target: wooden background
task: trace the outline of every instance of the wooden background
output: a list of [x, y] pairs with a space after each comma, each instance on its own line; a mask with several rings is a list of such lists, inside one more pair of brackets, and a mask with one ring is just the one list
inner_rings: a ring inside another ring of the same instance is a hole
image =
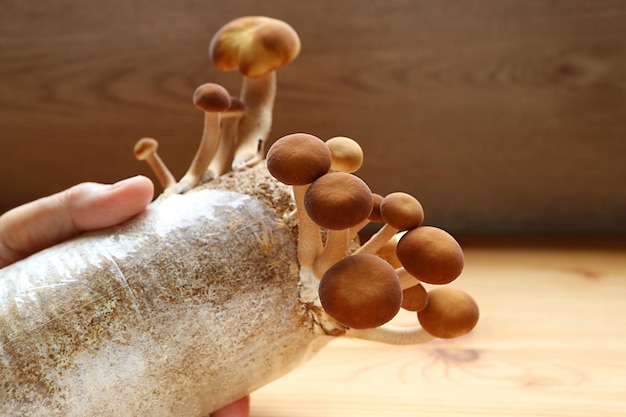
[[0, 1], [0, 211], [82, 181], [112, 181], [149, 170], [131, 157], [132, 146], [139, 137], [152, 136], [161, 141], [161, 155], [177, 175], [184, 173], [196, 147], [202, 127], [202, 116], [190, 102], [195, 86], [208, 81], [222, 82], [233, 94], [239, 91], [239, 76], [219, 73], [209, 64], [206, 50], [212, 34], [226, 21], [245, 14], [263, 14], [285, 19], [299, 31], [304, 49], [296, 62], [279, 72], [279, 91], [272, 139], [300, 130], [326, 138], [344, 134], [360, 141], [366, 153], [366, 164], [359, 174], [379, 193], [401, 190], [414, 194], [425, 206], [428, 222], [458, 233], [626, 233], [626, 2], [619, 0], [464, 0], [277, 1], [137, 0], [27, 2], [20, 0]]

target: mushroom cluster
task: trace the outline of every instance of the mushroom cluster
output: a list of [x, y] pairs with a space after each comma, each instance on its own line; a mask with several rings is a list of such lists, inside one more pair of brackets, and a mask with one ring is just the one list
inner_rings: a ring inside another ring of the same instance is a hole
[[[300, 41], [294, 29], [284, 22], [266, 17], [253, 16], [236, 19], [221, 28], [212, 39], [209, 49], [210, 59], [219, 71], [239, 70], [243, 77], [241, 93], [237, 99], [216, 83], [207, 83], [198, 87], [193, 96], [193, 104], [204, 112], [204, 129], [198, 150], [186, 174], [177, 183], [156, 152], [158, 142], [149, 138], [142, 139], [135, 145], [135, 156], [151, 166], [166, 193], [184, 193], [200, 184], [217, 178], [231, 171], [242, 171], [266, 160], [267, 170], [277, 181], [292, 187], [295, 209], [288, 217], [297, 224], [297, 253], [303, 282], [315, 288], [316, 300], [324, 312], [351, 336], [393, 343], [417, 343], [437, 337], [450, 338], [466, 334], [476, 325], [479, 314], [477, 305], [470, 296], [457, 289], [441, 288], [428, 290], [427, 286], [439, 286], [450, 283], [461, 274], [464, 264], [463, 252], [455, 239], [444, 230], [424, 224], [424, 209], [416, 198], [404, 192], [394, 192], [384, 196], [374, 193], [364, 181], [354, 174], [363, 164], [363, 151], [355, 140], [342, 136], [333, 137], [325, 141], [311, 134], [295, 133], [276, 140], [265, 155], [265, 146], [270, 132], [276, 87], [276, 70], [294, 60], [300, 52]], [[398, 328], [386, 325], [402, 308], [416, 312], [419, 324], [410, 328]], [[370, 222], [383, 222], [382, 227], [363, 245], [355, 249], [358, 232]]]
[[209, 57], [216, 68], [221, 71], [239, 70], [243, 78], [240, 97], [232, 97], [224, 87], [214, 83], [207, 83], [198, 87], [193, 95], [193, 104], [204, 113], [204, 129], [199, 147], [186, 174], [177, 182], [172, 180], [172, 175], [160, 158], [156, 157], [156, 141], [149, 146], [141, 139], [136, 147], [145, 152], [136, 152], [137, 159], [144, 159], [150, 164], [166, 194], [187, 192], [205, 180], [217, 178], [231, 170], [239, 171], [253, 166], [264, 160], [265, 146], [271, 128], [273, 107], [276, 93], [276, 70], [288, 64], [296, 58], [300, 51], [300, 40], [295, 30], [284, 21], [262, 16], [250, 16], [236, 19], [223, 26], [212, 38], [209, 48]]
[[[363, 164], [363, 152], [356, 141], [342, 136], [325, 141], [307, 133], [295, 133], [280, 138], [270, 148], [266, 157], [269, 173], [280, 182], [292, 186], [299, 228], [298, 253], [303, 275], [313, 276], [319, 283], [319, 301], [325, 312], [348, 329], [348, 334], [396, 343], [426, 339], [423, 333], [440, 338], [458, 337], [472, 330], [478, 319], [478, 308], [473, 299], [460, 290], [448, 288], [427, 291], [423, 284], [441, 285], [450, 283], [461, 274], [465, 258], [459, 244], [451, 235], [439, 228], [423, 225], [424, 211], [419, 201], [408, 193], [394, 192], [384, 197], [371, 191], [365, 182], [353, 173]], [[413, 329], [379, 328], [396, 316], [401, 307], [416, 312], [420, 325]], [[351, 244], [358, 230], [371, 221], [384, 223], [377, 233], [357, 249], [351, 249]]]

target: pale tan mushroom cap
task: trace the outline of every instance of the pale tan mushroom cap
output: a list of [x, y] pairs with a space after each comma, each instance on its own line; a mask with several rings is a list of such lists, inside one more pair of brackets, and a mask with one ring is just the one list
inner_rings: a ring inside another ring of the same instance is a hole
[[364, 329], [377, 327], [389, 321], [396, 315], [400, 308], [402, 297], [402, 291], [396, 274], [392, 267], [383, 260], [376, 256], [367, 254], [361, 254], [347, 257], [333, 265], [324, 275], [320, 281], [319, 290], [320, 301], [326, 312], [338, 321], [346, 326], [357, 329]]
[[267, 155], [267, 167], [272, 176], [282, 183], [289, 185], [303, 185], [310, 184], [318, 178], [327, 173], [331, 165], [331, 155], [330, 151], [324, 142], [315, 136], [303, 133], [295, 133], [283, 137], [276, 141], [270, 148]]
[[424, 212], [422, 206], [419, 201], [409, 194], [402, 192], [393, 192], [384, 197], [380, 204], [380, 214], [383, 220], [392, 227], [401, 231], [412, 229], [421, 225], [424, 218]]
[[332, 161], [331, 170], [352, 173], [357, 171], [362, 166], [363, 160], [363, 151], [360, 145], [355, 141], [353, 139], [341, 136], [337, 136], [325, 141], [330, 150], [332, 155]]
[[354, 175], [342, 172], [331, 172], [317, 179], [311, 184], [304, 197], [304, 204], [310, 218], [321, 227], [332, 230], [341, 230], [350, 228], [366, 220], [371, 213], [373, 204], [371, 191], [365, 182]]
[[457, 241], [449, 234], [443, 230], [432, 226], [422, 226], [409, 231], [399, 241], [396, 250], [397, 257], [409, 274], [426, 283], [439, 285], [446, 284], [457, 278], [462, 272], [464, 265], [464, 256], [461, 248]]
[[154, 139], [150, 138], [143, 138], [136, 142], [134, 149], [134, 155], [137, 160], [144, 160], [146, 159], [157, 150], [158, 146], [158, 142]]
[[299, 37], [294, 29], [283, 21], [267, 17], [257, 16], [249, 16], [236, 19], [223, 26], [213, 37], [209, 49], [209, 55], [216, 68], [221, 71], [239, 70], [245, 77], [259, 77], [288, 64], [299, 55], [301, 45]]
[[199, 86], [195, 91], [193, 95], [193, 101], [195, 106], [200, 109], [207, 112], [221, 112], [227, 110], [231, 105], [231, 97], [227, 90], [219, 84], [211, 83], [206, 83]]
[[425, 308], [421, 311], [417, 313], [418, 319], [424, 330], [435, 337], [444, 338], [452, 338], [461, 336], [471, 331], [477, 324], [479, 317], [479, 309], [475, 301], [467, 294], [457, 289], [449, 288], [439, 288], [428, 292], [428, 302]]

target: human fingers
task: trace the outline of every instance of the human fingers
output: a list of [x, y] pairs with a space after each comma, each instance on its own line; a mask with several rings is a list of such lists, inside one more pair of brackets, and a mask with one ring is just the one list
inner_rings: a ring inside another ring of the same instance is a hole
[[212, 413], [211, 412], [211, 417], [249, 417], [250, 407], [250, 396], [246, 396], [242, 398]]
[[154, 191], [153, 183], [147, 177], [135, 176], [110, 185], [95, 183], [82, 183], [56, 194], [36, 200], [8, 211], [0, 217], [0, 268], [38, 251], [89, 230], [95, 230], [119, 224], [143, 211], [152, 199]]

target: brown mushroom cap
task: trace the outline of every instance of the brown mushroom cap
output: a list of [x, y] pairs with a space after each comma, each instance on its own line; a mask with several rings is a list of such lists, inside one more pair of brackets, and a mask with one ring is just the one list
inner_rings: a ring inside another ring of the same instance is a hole
[[320, 177], [311, 184], [304, 197], [304, 205], [309, 216], [315, 223], [324, 228], [332, 230], [339, 230], [348, 229], [367, 219], [371, 212], [373, 203], [370, 189], [364, 181], [354, 175], [342, 172], [331, 172]]
[[209, 55], [216, 68], [221, 71], [229, 71], [238, 69], [245, 77], [259, 77], [288, 64], [299, 55], [300, 47], [300, 40], [295, 30], [289, 25], [281, 20], [260, 16], [249, 16], [236, 19], [223, 26], [212, 38], [209, 49]]
[[330, 150], [332, 155], [332, 161], [331, 170], [352, 173], [357, 171], [361, 166], [363, 162], [363, 151], [360, 145], [353, 139], [341, 136], [337, 136], [325, 141]]
[[420, 284], [416, 285], [403, 290], [403, 296], [402, 307], [406, 310], [411, 311], [418, 312], [424, 309], [428, 303], [428, 294], [425, 288]]
[[325, 311], [339, 322], [348, 327], [362, 329], [378, 327], [392, 319], [397, 313], [400, 307], [402, 299], [402, 293], [398, 279], [392, 267], [383, 260], [374, 255], [364, 254], [346, 257], [329, 268], [320, 281], [319, 290], [320, 301]]
[[315, 136], [303, 133], [295, 133], [283, 137], [276, 141], [270, 148], [267, 155], [267, 166], [271, 175], [281, 182], [288, 185], [303, 185], [310, 184], [318, 178], [327, 173], [331, 165], [331, 155], [330, 151], [324, 142]]
[[383, 220], [393, 228], [401, 231], [416, 228], [422, 224], [424, 217], [424, 212], [422, 206], [419, 201], [409, 194], [402, 192], [393, 192], [384, 197], [380, 204], [380, 213]]
[[368, 218], [370, 221], [375, 222], [382, 222], [383, 220], [380, 209], [381, 203], [383, 199], [381, 195], [376, 193], [372, 193], [372, 197], [373, 205], [372, 210]]
[[136, 142], [134, 149], [134, 155], [136, 159], [142, 161], [146, 159], [157, 150], [158, 146], [158, 142], [154, 139], [150, 138], [143, 138]]
[[396, 250], [396, 254], [406, 271], [421, 281], [431, 284], [441, 285], [451, 282], [461, 274], [464, 264], [464, 258], [462, 250], [457, 241], [449, 234], [443, 230], [432, 226], [422, 226], [409, 231], [399, 241]]
[[226, 109], [222, 111], [222, 115], [236, 117], [241, 117], [244, 113], [245, 109], [244, 102], [237, 97], [231, 96], [230, 99], [230, 106]]
[[227, 110], [231, 105], [231, 97], [227, 90], [219, 84], [211, 83], [206, 83], [199, 86], [195, 91], [193, 95], [193, 102], [196, 107], [207, 112], [221, 112]]
[[444, 338], [452, 338], [461, 336], [471, 331], [475, 326], [479, 318], [479, 310], [475, 301], [467, 294], [459, 290], [451, 288], [439, 288], [429, 292], [427, 305], [423, 310], [417, 313], [418, 319], [424, 330], [435, 337]]

